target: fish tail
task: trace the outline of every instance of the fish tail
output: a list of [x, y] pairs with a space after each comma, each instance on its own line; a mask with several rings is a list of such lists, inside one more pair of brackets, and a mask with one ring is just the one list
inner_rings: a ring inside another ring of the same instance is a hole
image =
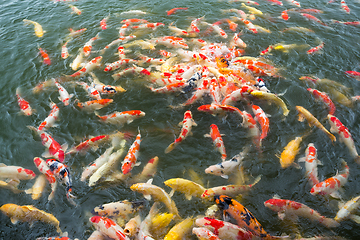
[[328, 135], [332, 142], [336, 142], [336, 137], [332, 134], [329, 132], [326, 134]]
[[340, 223], [339, 223], [333, 219], [331, 218], [325, 218], [320, 222], [324, 225], [329, 228], [332, 228], [340, 226]]
[[358, 164], [360, 164], [360, 156], [358, 154], [355, 158], [355, 162]]
[[175, 142], [172, 143], [165, 149], [165, 153], [169, 153], [170, 152], [174, 149], [176, 145], [175, 146]]

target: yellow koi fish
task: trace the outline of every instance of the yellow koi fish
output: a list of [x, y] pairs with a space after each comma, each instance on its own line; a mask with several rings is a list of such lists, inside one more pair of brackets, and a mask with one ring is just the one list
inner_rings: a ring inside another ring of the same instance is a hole
[[23, 20], [25, 24], [33, 24], [34, 26], [35, 35], [38, 37], [43, 37], [43, 35], [45, 31], [43, 31], [42, 26], [38, 23], [37, 22], [25, 19]]
[[32, 194], [32, 199], [35, 200], [39, 199], [41, 197], [42, 193], [43, 192], [45, 188], [47, 183], [46, 176], [43, 174], [42, 174], [38, 176], [32, 188], [25, 190], [25, 193], [28, 194]]
[[246, 4], [242, 3], [241, 6], [245, 8], [252, 14], [262, 16], [263, 14], [261, 11], [253, 7], [247, 6]]
[[194, 219], [190, 218], [186, 218], [186, 219], [177, 224], [173, 227], [172, 227], [164, 238], [164, 240], [179, 240], [184, 239], [184, 236], [189, 233], [191, 232], [193, 224], [194, 224]]
[[281, 107], [283, 111], [283, 115], [286, 116], [289, 114], [289, 111], [284, 101], [274, 94], [261, 91], [257, 91], [255, 90], [251, 92], [251, 95], [261, 99], [265, 99], [276, 103], [277, 104]]
[[286, 168], [293, 164], [296, 156], [300, 149], [300, 144], [302, 141], [303, 137], [296, 137], [296, 138], [290, 141], [285, 147], [279, 158], [280, 159], [280, 163], [282, 168]]
[[180, 178], [173, 178], [164, 182], [165, 185], [170, 187], [171, 189], [172, 187], [172, 192], [169, 194], [172, 195], [174, 191], [178, 191], [184, 193], [187, 200], [191, 200], [192, 196], [199, 197], [201, 196], [206, 189], [202, 186], [201, 185], [189, 180]]

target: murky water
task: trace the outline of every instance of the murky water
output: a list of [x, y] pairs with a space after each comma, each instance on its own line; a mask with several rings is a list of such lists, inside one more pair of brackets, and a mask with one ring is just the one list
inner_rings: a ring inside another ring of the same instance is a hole
[[[0, 101], [2, 105], [0, 112], [0, 150], [1, 162], [7, 165], [18, 165], [38, 172], [32, 159], [41, 155], [45, 149], [38, 138], [26, 126], [38, 126], [49, 113], [49, 97], [60, 106], [59, 126], [48, 131], [61, 144], [73, 146], [88, 137], [115, 132], [119, 127], [101, 123], [95, 115], [81, 111], [72, 104], [66, 107], [58, 101], [58, 92], [54, 89], [35, 94], [31, 90], [41, 81], [73, 73], [69, 65], [77, 54], [77, 49], [81, 47], [92, 37], [99, 33], [101, 39], [94, 44], [94, 49], [99, 50], [118, 37], [118, 30], [121, 26], [120, 21], [127, 18], [143, 18], [151, 22], [161, 22], [167, 25], [140, 37], [144, 40], [169, 34], [168, 25], [173, 22], [179, 28], [186, 29], [193, 19], [204, 16], [207, 22], [212, 23], [235, 14], [223, 14], [219, 9], [241, 8], [241, 2], [230, 3], [223, 1], [183, 1], [178, 3], [171, 1], [105, 1], [83, 0], [72, 3], [82, 10], [82, 15], [71, 14], [71, 8], [64, 3], [54, 3], [50, 1], [15, 0], [0, 2], [0, 34], [1, 52]], [[303, 124], [297, 120], [295, 106], [302, 105], [320, 120], [326, 117], [327, 111], [322, 103], [316, 102], [306, 89], [309, 85], [299, 80], [302, 75], [315, 75], [320, 78], [327, 78], [347, 86], [349, 96], [360, 95], [359, 81], [345, 75], [344, 71], [360, 71], [360, 27], [332, 23], [331, 19], [342, 21], [358, 21], [360, 16], [360, 1], [346, 1], [352, 13], [348, 14], [341, 10], [339, 1], [329, 4], [325, 1], [301, 1], [302, 8], [322, 9], [324, 13], [315, 15], [328, 26], [307, 20], [297, 13], [289, 13], [290, 18], [287, 22], [279, 18], [281, 11], [292, 7], [285, 2], [283, 6], [272, 5], [264, 0], [260, 0], [257, 8], [265, 13], [264, 17], [255, 19], [253, 23], [268, 29], [272, 32], [253, 34], [240, 23], [236, 31], [243, 31], [242, 39], [248, 44], [245, 55], [256, 57], [271, 44], [282, 42], [287, 43], [308, 44], [312, 47], [317, 46], [317, 39], [321, 39], [325, 44], [321, 54], [307, 55], [305, 49], [291, 50], [287, 53], [276, 51], [266, 57], [282, 70], [280, 78], [264, 77], [266, 83], [271, 92], [279, 94], [291, 112], [285, 119], [276, 104], [270, 105], [263, 101], [255, 101], [270, 116], [270, 131], [261, 148], [261, 153], [254, 147], [244, 161], [244, 168], [250, 182], [258, 175], [262, 175], [261, 181], [248, 193], [243, 196], [241, 201], [254, 215], [271, 235], [292, 234], [293, 228], [277, 218], [277, 214], [264, 206], [263, 202], [277, 194], [282, 198], [301, 202], [315, 209], [327, 217], [334, 217], [338, 209], [337, 199], [309, 195], [310, 187], [304, 175], [306, 169], [293, 167], [281, 169], [277, 156], [289, 141], [309, 130], [306, 120]], [[224, 119], [197, 111], [197, 107], [208, 102], [197, 103], [189, 107], [198, 126], [193, 128], [193, 134], [168, 155], [163, 152], [179, 133], [177, 125], [183, 118], [184, 110], [174, 110], [168, 107], [184, 102], [189, 95], [181, 94], [154, 94], [146, 87], [144, 78], [129, 76], [117, 82], [128, 91], [114, 96], [114, 103], [98, 112], [102, 114], [137, 109], [146, 112], [146, 116], [118, 129], [136, 134], [139, 127], [142, 135], [139, 160], [143, 164], [133, 169], [135, 174], [141, 171], [143, 165], [152, 157], [158, 156], [160, 160], [157, 173], [153, 183], [170, 191], [163, 183], [166, 179], [178, 177], [189, 179], [188, 169], [192, 169], [199, 174], [206, 187], [225, 185], [230, 182], [222, 178], [205, 174], [203, 169], [220, 161], [220, 154], [214, 149], [211, 140], [204, 137], [212, 123], [217, 124], [223, 136], [228, 156], [235, 155], [251, 142], [246, 131], [240, 124], [241, 119], [231, 115]], [[140, 194], [133, 193], [126, 184], [90, 186], [80, 180], [82, 169], [101, 154], [105, 148], [84, 155], [75, 155], [66, 159], [72, 175], [74, 193], [79, 207], [73, 207], [66, 199], [64, 186], [58, 186], [55, 201], [47, 202], [48, 188], [39, 200], [34, 201], [26, 193], [15, 194], [8, 190], [0, 189], [0, 205], [11, 203], [22, 205], [33, 205], [40, 209], [51, 213], [58, 218], [62, 230], [67, 231], [72, 238], [86, 239], [94, 229], [88, 221], [92, 209], [99, 204], [127, 199], [132, 200], [143, 198]], [[313, 142], [318, 150], [318, 158], [324, 163], [319, 168], [319, 179], [323, 180], [334, 175], [341, 166], [340, 159], [344, 159], [350, 167], [350, 176], [341, 193], [344, 201], [360, 194], [359, 167], [353, 160], [344, 144], [338, 141], [333, 145], [323, 132], [316, 128], [302, 143], [298, 158], [303, 156], [308, 143]], [[30, 228], [28, 223], [19, 223], [14, 226], [6, 215], [0, 214], [0, 239], [34, 239], [38, 237], [57, 235], [54, 227], [37, 222]], [[330, 230], [315, 222], [300, 217], [297, 228], [304, 237], [319, 236], [340, 236], [350, 239], [358, 239], [360, 235], [360, 226], [350, 220], [342, 221], [340, 227]], [[350, 108], [336, 102], [336, 115], [350, 131], [358, 147], [360, 134], [358, 103]], [[204, 214], [205, 209], [211, 205], [195, 198], [189, 202], [180, 192], [173, 196], [182, 217]], [[88, 28], [85, 33], [67, 45], [71, 56], [64, 61], [61, 57], [61, 46], [70, 29]], [[16, 87], [21, 87], [22, 94], [37, 112], [29, 117], [20, 114], [15, 94]], [[42, 38], [36, 38], [32, 25], [23, 26], [23, 18], [39, 22], [46, 32]], [[82, 102], [88, 100], [86, 93], [79, 87], [64, 83], [67, 90]], [[114, 84], [112, 77], [101, 68], [93, 72], [105, 83]], [[285, 28], [297, 26], [311, 28], [313, 33], [280, 32]], [[50, 66], [43, 64], [38, 53], [38, 46], [46, 50], [52, 62]], [[115, 61], [114, 50], [103, 54], [103, 63]], [[209, 42], [229, 42], [213, 34], [202, 38]], [[110, 14], [107, 31], [100, 30], [99, 21]], [[168, 17], [166, 11], [176, 7], [188, 7], [188, 11], [180, 11]], [[148, 14], [141, 16], [119, 14], [131, 10], [142, 10]], [[31, 187], [35, 180], [21, 181], [19, 188], [26, 189]], [[151, 50], [136, 50], [151, 56]], [[234, 35], [229, 28], [223, 27], [230, 36]], [[245, 106], [240, 103], [236, 107], [244, 111]], [[328, 121], [322, 121], [326, 128], [330, 128]], [[134, 138], [126, 144], [129, 148]], [[327, 89], [319, 87], [323, 92]]]

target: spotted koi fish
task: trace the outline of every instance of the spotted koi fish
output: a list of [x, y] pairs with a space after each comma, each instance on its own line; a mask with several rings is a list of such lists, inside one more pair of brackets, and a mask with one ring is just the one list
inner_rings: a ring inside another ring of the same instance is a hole
[[218, 128], [216, 124], [212, 124], [210, 127], [210, 134], [206, 134], [203, 136], [207, 137], [211, 137], [214, 144], [217, 149], [221, 154], [222, 161], [225, 161], [227, 157], [225, 148], [224, 143]]
[[124, 159], [123, 163], [122, 164], [122, 170], [123, 174], [126, 174], [130, 173], [130, 172], [134, 166], [138, 165], [141, 163], [137, 163], [137, 160], [139, 153], [141, 138], [140, 129], [139, 132], [135, 140], [131, 146], [127, 154]]
[[100, 82], [96, 76], [91, 71], [90, 75], [93, 77], [88, 79], [91, 83], [92, 88], [93, 87], [102, 94], [114, 94], [122, 92], [123, 92], [127, 91], [119, 85], [115, 86], [110, 85], [106, 85]]
[[65, 42], [62, 46], [61, 52], [61, 56], [64, 60], [65, 59], [69, 56], [68, 47], [67, 49], [67, 44], [69, 41], [69, 40]]
[[21, 110], [21, 112], [27, 116], [28, 116], [32, 115], [33, 111], [28, 101], [26, 101], [23, 97], [22, 98], [20, 94], [20, 90], [19, 86], [16, 90], [16, 95], [18, 104]]
[[308, 50], [307, 53], [308, 54], [312, 54], [317, 53], [322, 49], [323, 49], [325, 44], [323, 43], [325, 42], [322, 42], [317, 46]]
[[181, 132], [178, 138], [165, 149], [165, 153], [169, 153], [170, 152], [187, 137], [191, 132], [192, 126], [197, 126], [197, 125], [194, 120], [193, 120], [191, 111], [189, 110], [188, 110], [184, 113], [184, 117], [182, 122], [180, 123], [182, 126]]
[[68, 106], [70, 104], [70, 100], [73, 96], [73, 94], [69, 94], [65, 88], [61, 85], [54, 79], [53, 80], [53, 81], [55, 85], [58, 89], [59, 95], [60, 93], [59, 100], [66, 106]]
[[321, 21], [321, 20], [314, 16], [310, 14], [306, 13], [300, 13], [300, 14], [309, 20], [314, 21], [324, 26], [328, 26], [326, 24]]
[[349, 168], [347, 164], [343, 159], [342, 162], [343, 170], [334, 176], [323, 181], [313, 186], [310, 192], [313, 195], [319, 194], [320, 195], [330, 195], [335, 198], [339, 198], [339, 195], [337, 191], [338, 190], [346, 183], [349, 175]]
[[331, 218], [327, 218], [321, 215], [321, 214], [314, 210], [304, 204], [297, 202], [289, 200], [274, 198], [268, 200], [264, 202], [264, 205], [274, 211], [278, 212], [279, 217], [280, 219], [284, 219], [286, 215], [290, 216], [294, 216], [297, 218], [298, 216], [302, 217], [307, 218], [313, 221], [317, 221], [329, 228], [338, 227], [340, 224], [333, 219]]
[[250, 86], [245, 85], [240, 88], [236, 90], [225, 96], [225, 97], [222, 102], [222, 105], [233, 105], [238, 102], [238, 101], [243, 100], [247, 101], [247, 97], [249, 97], [251, 92], [256, 89], [251, 86]]
[[330, 116], [335, 114], [336, 108], [334, 104], [328, 95], [324, 92], [319, 91], [315, 89], [309, 88], [307, 88], [307, 92], [308, 90], [315, 98], [320, 100], [328, 107]]
[[36, 174], [31, 170], [27, 169], [17, 166], [8, 166], [3, 163], [0, 163], [0, 179], [7, 179], [5, 178], [20, 180], [28, 180], [32, 179], [36, 177]]
[[94, 100], [85, 102], [77, 102], [77, 106], [81, 109], [85, 110], [86, 111], [95, 111], [107, 106], [113, 102], [113, 99], [102, 99], [98, 100]]
[[51, 137], [51, 135], [43, 131], [38, 131], [40, 134], [41, 141], [42, 143], [48, 150], [41, 155], [46, 158], [49, 157], [53, 157], [60, 161], [61, 163], [64, 162], [65, 156], [64, 152], [65, 152], [68, 146], [66, 143], [62, 145], [61, 145]]
[[332, 133], [336, 133], [340, 136], [340, 141], [344, 143], [347, 147], [349, 151], [351, 156], [355, 159], [356, 162], [360, 164], [360, 157], [357, 152], [354, 141], [347, 127], [344, 126], [338, 118], [330, 114], [327, 117], [331, 127], [330, 130]]
[[159, 22], [157, 23], [146, 23], [134, 26], [131, 27], [134, 29], [149, 29], [149, 28], [153, 30], [154, 30], [158, 27], [161, 26], [165, 26], [165, 24]]
[[200, 28], [199, 30], [198, 26], [200, 23], [204, 18], [204, 15], [203, 17], [195, 19], [192, 22], [191, 20], [190, 29], [192, 31], [187, 31], [189, 32], [193, 32], [198, 33], [200, 32]]
[[99, 39], [99, 34], [96, 35], [96, 36], [92, 38], [88, 41], [85, 44], [83, 48], [83, 52], [85, 57], [88, 57], [90, 54], [92, 49], [92, 45], [94, 41]]
[[169, 93], [178, 92], [180, 91], [181, 93], [186, 86], [190, 85], [184, 82], [177, 82], [175, 83], [174, 83], [167, 85], [163, 87], [157, 88], [149, 87], [152, 92], [159, 93]]
[[313, 186], [319, 183], [318, 176], [318, 172], [317, 165], [322, 163], [317, 159], [317, 150], [314, 145], [313, 143], [309, 143], [306, 150], [305, 151], [305, 157], [299, 159], [299, 162], [305, 161], [305, 167], [306, 171], [305, 174], [307, 177], [311, 185], [312, 186]]
[[59, 180], [64, 184], [66, 185], [66, 194], [68, 201], [72, 204], [76, 206], [76, 203], [71, 199], [76, 197], [71, 193], [72, 191], [72, 183], [70, 175], [70, 172], [67, 166], [66, 165], [61, 163], [54, 159], [47, 159], [46, 162], [50, 169], [56, 177]]
[[136, 119], [145, 116], [145, 112], [144, 112], [140, 110], [129, 110], [131, 111], [116, 112], [110, 113], [112, 114], [100, 116], [96, 114], [100, 119], [102, 121], [106, 123], [108, 123], [122, 125], [126, 123], [129, 124]]
[[70, 149], [66, 154], [69, 154], [81, 152], [85, 152], [89, 149], [91, 148], [94, 150], [96, 150], [97, 149], [99, 144], [103, 143], [105, 141], [109, 140], [110, 136], [108, 135], [98, 135], [100, 136], [93, 137], [89, 139], [82, 142], [76, 146]]
[[48, 198], [49, 201], [53, 199], [55, 192], [57, 184], [56, 179], [54, 174], [46, 163], [46, 161], [38, 157], [35, 157], [33, 160], [35, 165], [41, 173], [45, 175], [48, 182], [50, 183], [52, 191]]
[[206, 228], [202, 227], [193, 227], [192, 229], [192, 233], [196, 235], [199, 238], [197, 239], [208, 240], [221, 240], [217, 235], [210, 230]]
[[121, 217], [126, 219], [129, 215], [134, 213], [136, 212], [145, 205], [146, 201], [143, 200], [139, 201], [133, 201], [131, 202], [127, 200], [123, 200], [125, 201], [112, 202], [104, 204], [102, 204], [94, 208], [91, 212], [94, 215], [104, 217], [114, 218]]
[[98, 90], [84, 82], [78, 82], [78, 81], [75, 83], [83, 87], [84, 90], [88, 92], [88, 95], [92, 98], [97, 99], [95, 100], [100, 100], [102, 99], [100, 94]]
[[260, 143], [261, 145], [261, 141], [267, 136], [269, 129], [269, 120], [265, 113], [260, 107], [256, 105], [252, 105], [252, 109], [255, 116], [255, 120], [259, 123], [261, 127]]
[[95, 67], [100, 66], [100, 63], [102, 59], [102, 56], [99, 56], [92, 59], [92, 60], [85, 64], [85, 66], [76, 72], [69, 76], [72, 77], [81, 77], [88, 73], [92, 71]]
[[136, 38], [136, 36], [134, 35], [128, 35], [130, 36], [121, 37], [112, 41], [112, 42], [104, 47], [100, 52], [100, 54], [104, 54], [106, 50], [113, 46], [114, 45], [121, 44], [119, 43], [124, 43], [132, 39]]
[[104, 18], [100, 21], [100, 27], [102, 30], [106, 30], [107, 28], [107, 22], [110, 16], [108, 16]]
[[37, 130], [39, 131], [46, 130], [51, 127], [56, 127], [55, 123], [58, 118], [60, 111], [59, 107], [54, 103], [52, 101], [50, 104], [51, 109], [50, 113], [46, 119], [40, 124]]
[[165, 37], [161, 37], [154, 40], [155, 43], [158, 44], [164, 45], [168, 47], [177, 48], [181, 48], [188, 49], [189, 47], [185, 42], [185, 41], [183, 38], [171, 36], [163, 36]]
[[122, 77], [123, 76], [129, 74], [134, 74], [136, 73], [142, 75], [149, 76], [151, 73], [146, 69], [141, 67], [135, 66], [123, 70], [112, 75], [113, 79], [116, 81]]
[[94, 226], [94, 227], [104, 235], [110, 238], [118, 240], [130, 240], [125, 234], [123, 228], [121, 227], [112, 220], [108, 218], [104, 217], [96, 216], [92, 216], [89, 220]]
[[127, 64], [133, 64], [138, 62], [137, 60], [129, 59], [121, 59], [119, 60], [114, 62], [107, 65], [104, 70], [106, 72], [112, 71], [117, 69]]
[[51, 65], [51, 61], [49, 56], [47, 52], [43, 49], [39, 47], [38, 47], [40, 55], [41, 55], [43, 59], [43, 63], [47, 65]]
[[346, 3], [345, 0], [341, 0], [340, 3], [341, 8], [348, 14], [350, 14], [350, 9]]

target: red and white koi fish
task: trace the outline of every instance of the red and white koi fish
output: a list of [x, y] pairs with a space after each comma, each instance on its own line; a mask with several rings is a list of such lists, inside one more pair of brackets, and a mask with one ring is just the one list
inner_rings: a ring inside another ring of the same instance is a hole
[[222, 240], [210, 230], [204, 227], [193, 227], [192, 229], [192, 233], [196, 235], [199, 238], [197, 239], [206, 240]]
[[178, 123], [182, 125], [182, 128], [179, 137], [165, 149], [165, 153], [169, 153], [170, 152], [187, 137], [191, 132], [192, 126], [197, 126], [197, 125], [194, 120], [193, 120], [191, 111], [189, 110], [187, 110], [184, 114], [183, 122]]
[[339, 173], [334, 176], [323, 181], [313, 186], [310, 192], [313, 195], [319, 194], [320, 195], [330, 195], [335, 198], [340, 198], [340, 197], [337, 191], [338, 190], [346, 183], [349, 175], [349, 168], [346, 162], [342, 159], [342, 163], [343, 169]]
[[204, 218], [200, 218], [196, 219], [195, 224], [198, 226], [203, 227], [208, 229], [214, 233], [221, 239], [236, 239], [240, 240], [241, 239], [248, 240], [257, 238], [252, 234], [252, 232], [246, 230], [234, 224], [216, 219], [207, 217], [202, 217]]
[[182, 7], [177, 7], [179, 8], [174, 8], [167, 11], [166, 11], [168, 16], [173, 14], [180, 10], [186, 10], [189, 8], [185, 7], [186, 8]]
[[212, 124], [210, 127], [210, 134], [206, 134], [203, 136], [207, 137], [211, 137], [213, 142], [215, 146], [221, 154], [222, 161], [225, 161], [227, 157], [225, 148], [224, 143], [218, 128], [216, 124]]
[[77, 13], [75, 14], [80, 15], [82, 13], [81, 10], [79, 10], [76, 6], [69, 4], [67, 5], [72, 9], [73, 13]]
[[138, 62], [137, 60], [131, 59], [121, 59], [119, 60], [114, 62], [107, 65], [104, 70], [106, 72], [115, 70], [127, 64], [133, 64]]
[[100, 54], [104, 54], [106, 50], [113, 46], [114, 45], [121, 44], [119, 43], [124, 43], [132, 39], [136, 38], [136, 36], [134, 35], [128, 35], [130, 36], [121, 37], [117, 39], [116, 39], [106, 46], [100, 51]]
[[255, 120], [258, 122], [261, 127], [260, 143], [261, 145], [261, 141], [267, 136], [269, 129], [269, 120], [265, 113], [260, 107], [256, 105], [252, 105], [252, 110], [255, 116]]
[[40, 133], [40, 136], [42, 144], [49, 149], [41, 155], [46, 158], [49, 157], [53, 157], [60, 161], [60, 162], [64, 162], [65, 156], [64, 152], [65, 152], [68, 147], [69, 146], [65, 143], [66, 144], [61, 145], [51, 137], [51, 135], [43, 131], [39, 131], [37, 132]]
[[278, 212], [278, 215], [280, 219], [284, 219], [286, 215], [287, 216], [294, 217], [297, 219], [299, 216], [302, 217], [310, 219], [310, 220], [319, 222], [325, 226], [329, 228], [338, 227], [340, 224], [333, 219], [331, 218], [327, 218], [323, 216], [319, 213], [313, 209], [312, 209], [304, 204], [297, 202], [289, 200], [281, 199], [277, 198], [273, 198], [268, 200], [264, 202], [264, 205], [274, 211]]
[[152, 92], [159, 93], [168, 93], [179, 92], [183, 91], [183, 89], [189, 85], [190, 84], [188, 84], [184, 82], [177, 82], [175, 83], [174, 83], [167, 85], [163, 87], [158, 88], [148, 87], [150, 88]]
[[225, 40], [228, 36], [224, 30], [219, 27], [216, 23], [212, 24], [211, 24], [204, 22], [202, 23], [205, 23], [212, 28], [213, 32], [214, 31], [223, 38], [225, 38]]
[[107, 28], [107, 22], [110, 16], [111, 15], [108, 16], [104, 18], [100, 21], [100, 26], [102, 30], [106, 30]]
[[239, 33], [235, 33], [233, 38], [230, 44], [231, 47], [236, 47], [234, 46], [241, 48], [246, 48], [247, 46], [247, 45], [239, 36], [240, 34]]
[[112, 220], [108, 218], [104, 217], [96, 216], [92, 216], [89, 220], [94, 226], [94, 227], [104, 235], [110, 238], [118, 240], [130, 240], [125, 234], [123, 228], [122, 228]]
[[235, 13], [239, 16], [238, 17], [246, 19], [247, 17], [246, 13], [243, 11], [239, 9], [233, 8], [231, 9], [221, 9], [221, 12], [224, 13]]
[[95, 40], [99, 39], [99, 33], [94, 37], [90, 39], [90, 40], [86, 42], [83, 48], [83, 52], [85, 57], [88, 57], [90, 54], [92, 49], [92, 45]]
[[131, 171], [133, 167], [140, 164], [136, 162], [138, 157], [139, 153], [141, 138], [140, 129], [139, 132], [135, 140], [131, 146], [127, 154], [124, 159], [122, 166], [122, 170], [123, 174], [127, 174]]
[[58, 161], [54, 159], [47, 159], [46, 162], [52, 172], [53, 172], [57, 179], [59, 179], [62, 183], [66, 185], [66, 195], [68, 200], [71, 204], [76, 205], [72, 198], [75, 198], [75, 196], [71, 194], [72, 190], [72, 183], [70, 175], [70, 172], [67, 166]]
[[69, 56], [67, 45], [67, 44], [70, 40], [67, 41], [62, 45], [61, 56], [64, 60], [65, 59]]
[[126, 51], [124, 47], [123, 46], [119, 46], [117, 49], [117, 53], [119, 57], [120, 60], [123, 59], [127, 58], [126, 57]]
[[123, 76], [132, 73], [132, 74], [136, 73], [142, 75], [149, 76], [151, 73], [146, 69], [141, 67], [135, 66], [123, 70], [112, 75], [112, 76], [115, 81], [119, 79]]
[[320, 52], [318, 51], [322, 49], [323, 49], [324, 45], [324, 42], [322, 42], [317, 46], [308, 50], [307, 53], [308, 54], [312, 54]]
[[355, 158], [355, 161], [360, 164], [360, 157], [357, 152], [354, 141], [347, 127], [344, 126], [338, 118], [330, 114], [329, 113], [327, 117], [331, 126], [330, 130], [332, 133], [336, 133], [340, 136], [340, 141], [344, 143], [347, 147], [352, 157]]
[[55, 123], [58, 118], [60, 111], [59, 107], [54, 103], [52, 102], [51, 101], [50, 106], [51, 110], [49, 115], [48, 116], [39, 126], [37, 130], [39, 131], [46, 130], [51, 127], [56, 127], [56, 125]]
[[134, 29], [147, 29], [151, 28], [149, 29], [155, 30], [157, 27], [161, 26], [165, 26], [165, 24], [159, 22], [157, 23], [147, 23], [134, 26], [131, 27]]
[[47, 90], [51, 87], [55, 86], [53, 81], [51, 78], [50, 80], [46, 80], [42, 82], [41, 82], [35, 86], [32, 90], [34, 94], [41, 92], [39, 91]]
[[93, 87], [102, 94], [114, 94], [122, 92], [123, 92], [127, 91], [119, 85], [118, 86], [106, 85], [100, 82], [96, 76], [91, 71], [90, 76], [91, 74], [92, 78], [88, 78], [91, 83], [92, 88]]
[[297, 7], [301, 7], [300, 3], [294, 0], [284, 0], [289, 4]]
[[354, 78], [359, 81], [360, 81], [360, 72], [354, 71], [345, 71], [345, 73], [349, 76]]
[[259, 32], [257, 30], [256, 28], [252, 23], [252, 22], [246, 19], [240, 18], [238, 18], [239, 20], [243, 22], [250, 31], [255, 34]]
[[139, 19], [136, 18], [132, 19], [126, 19], [121, 21], [121, 23], [126, 24], [141, 24], [148, 23], [148, 21], [144, 19]]
[[210, 80], [209, 92], [212, 99], [212, 103], [216, 104], [220, 104], [221, 99], [221, 95], [220, 88], [218, 82], [216, 78], [214, 78]]
[[211, 199], [211, 200], [217, 195], [226, 195], [231, 197], [235, 197], [238, 196], [238, 195], [248, 191], [256, 184], [261, 180], [261, 175], [257, 177], [252, 184], [246, 185], [235, 185], [219, 186], [207, 189], [202, 193], [201, 198], [206, 199]]
[[87, 111], [95, 111], [107, 106], [114, 101], [112, 100], [114, 99], [102, 99], [98, 100], [94, 100], [85, 102], [77, 102], [77, 106], [81, 109]]
[[319, 183], [318, 176], [318, 170], [317, 165], [322, 163], [317, 159], [317, 150], [314, 145], [313, 143], [309, 143], [306, 149], [305, 153], [305, 157], [299, 159], [299, 162], [305, 161], [305, 167], [306, 171], [305, 174], [307, 177], [311, 185], [312, 186], [313, 186]]
[[66, 154], [69, 154], [81, 152], [85, 152], [90, 148], [94, 150], [94, 151], [98, 149], [98, 145], [104, 142], [105, 141], [109, 140], [110, 136], [108, 135], [98, 135], [100, 136], [93, 137], [89, 139], [82, 142], [76, 146], [70, 149]]
[[251, 91], [256, 89], [250, 86], [244, 85], [243, 87], [232, 92], [225, 97], [222, 102], [222, 105], [233, 105], [237, 102], [241, 100], [243, 100], [247, 101], [247, 97], [251, 94], [248, 92], [252, 92]]
[[188, 30], [188, 32], [194, 32], [198, 33], [200, 32], [200, 28], [199, 30], [198, 26], [200, 23], [200, 22], [204, 20], [204, 15], [203, 17], [195, 19], [192, 22], [191, 20], [190, 29], [191, 31]]
[[10, 178], [8, 179], [23, 180], [28, 180], [32, 179], [36, 177], [36, 174], [31, 170], [23, 168], [19, 166], [8, 166], [3, 163], [0, 163], [0, 179], [5, 179]]
[[205, 173], [223, 177], [223, 178], [228, 179], [228, 175], [233, 172], [241, 165], [242, 161], [246, 155], [249, 151], [250, 150], [249, 147], [247, 147], [241, 152], [230, 159], [231, 160], [224, 161], [215, 165], [209, 166], [209, 167], [205, 169]]
[[138, 64], [141, 65], [147, 63], [145, 64], [159, 65], [163, 64], [165, 61], [164, 59], [158, 58], [151, 58], [142, 54], [138, 54], [140, 55], [138, 57], [142, 60], [139, 60]]
[[125, 23], [120, 27], [119, 31], [119, 35], [120, 37], [124, 37], [126, 35], [126, 31], [128, 31], [130, 26], [130, 25], [129, 23]]
[[71, 28], [69, 28], [70, 33], [68, 34], [67, 39], [77, 37], [83, 33], [87, 30], [87, 28], [83, 28], [75, 31]]
[[330, 98], [326, 93], [319, 91], [315, 89], [309, 88], [307, 88], [307, 92], [308, 90], [316, 99], [320, 99], [328, 108], [329, 110], [329, 114], [334, 115], [336, 110], [336, 108], [334, 104]]
[[350, 14], [350, 10], [345, 1], [346, 0], [341, 0], [340, 3], [341, 8], [348, 14]]
[[50, 183], [52, 191], [48, 198], [49, 201], [53, 199], [55, 192], [57, 184], [56, 179], [54, 174], [46, 163], [46, 161], [38, 157], [35, 157], [33, 160], [35, 165], [41, 173], [45, 175], [48, 182]]
[[100, 116], [96, 114], [100, 119], [102, 121], [106, 123], [116, 124], [118, 125], [122, 125], [126, 123], [129, 124], [136, 119], [140, 118], [145, 116], [145, 112], [144, 112], [140, 110], [129, 110], [131, 111], [115, 112], [111, 113], [111, 114]]
[[63, 102], [65, 106], [68, 106], [70, 103], [70, 98], [74, 97], [73, 96], [73, 94], [69, 94], [65, 88], [61, 85], [54, 79], [53, 80], [55, 85], [58, 89], [60, 95], [59, 100]]
[[240, 116], [242, 116], [242, 112], [237, 108], [229, 105], [210, 104], [208, 105], [202, 105], [197, 108], [198, 112], [199, 111], [207, 112], [213, 115], [221, 114], [222, 115], [226, 113], [227, 112], [234, 112], [238, 114]]
[[328, 26], [326, 24], [321, 21], [321, 20], [310, 14], [306, 13], [300, 13], [301, 15], [308, 19], [316, 22], [324, 26]]
[[274, 48], [274, 46], [273, 45], [269, 45], [265, 50], [261, 51], [260, 55], [270, 54], [270, 53]]
[[290, 12], [290, 10], [292, 11], [304, 13], [309, 13], [322, 14], [323, 12], [322, 10], [316, 9], [289, 9]]
[[358, 26], [360, 25], [360, 21], [347, 22], [339, 21], [332, 19], [332, 22], [335, 23], [340, 23], [345, 25], [349, 25]]
[[153, 41], [157, 44], [159, 44], [167, 46], [167, 47], [180, 48], [188, 49], [189, 48], [187, 44], [186, 44], [184, 39], [180, 37], [169, 36], [165, 36], [163, 37], [157, 38]]
[[283, 4], [281, 1], [277, 0], [266, 0], [272, 4], [276, 4], [277, 5], [282, 6]]
[[88, 95], [92, 98], [99, 100], [101, 100], [102, 99], [100, 94], [98, 90], [84, 82], [77, 82], [75, 83], [83, 87], [84, 90], [88, 92]]
[[100, 66], [100, 63], [102, 59], [102, 56], [99, 56], [92, 59], [92, 60], [85, 64], [85, 66], [76, 72], [69, 76], [72, 77], [81, 77], [90, 72], [96, 67]]
[[180, 36], [189, 36], [189, 33], [186, 31], [175, 26], [173, 26], [173, 21], [168, 27], [171, 31], [175, 33], [175, 35]]
[[49, 57], [49, 56], [46, 51], [39, 47], [38, 47], [40, 55], [41, 55], [43, 59], [43, 63], [47, 65], [51, 65], [51, 61]]
[[33, 111], [28, 101], [26, 101], [23, 97], [22, 98], [20, 94], [20, 90], [19, 86], [16, 90], [16, 95], [18, 104], [20, 108], [21, 112], [27, 116], [28, 116], [32, 115]]

